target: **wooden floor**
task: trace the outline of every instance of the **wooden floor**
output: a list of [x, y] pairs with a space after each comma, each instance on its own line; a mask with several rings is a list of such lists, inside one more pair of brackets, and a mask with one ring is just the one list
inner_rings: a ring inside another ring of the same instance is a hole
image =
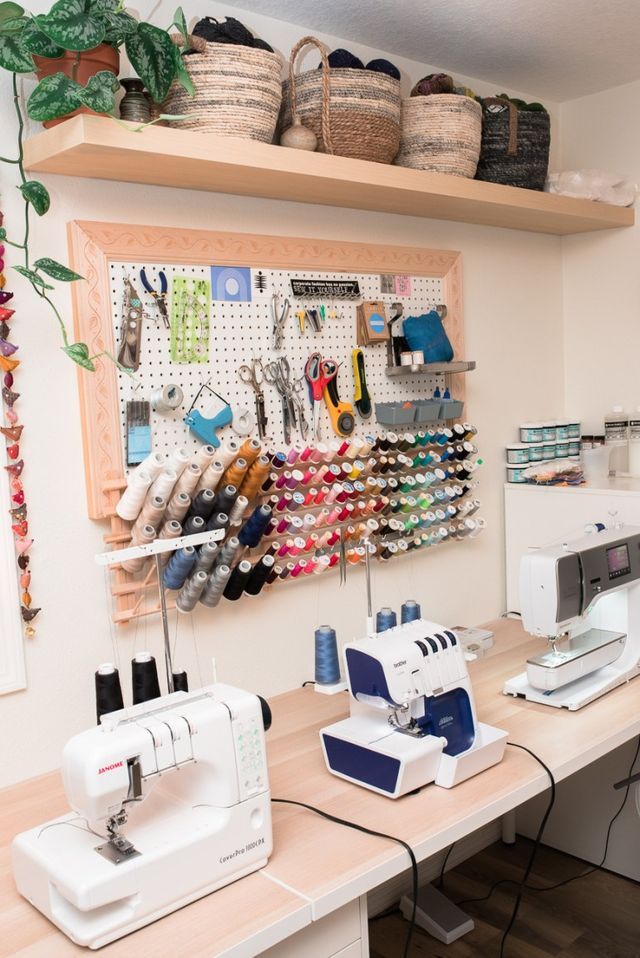
[[[521, 904], [518, 919], [507, 940], [504, 958], [640, 958], [640, 885], [604, 871], [599, 871], [564, 888], [542, 894], [527, 892]], [[463, 906], [475, 922], [475, 930], [447, 947], [416, 928], [410, 954], [414, 958], [498, 958], [501, 938], [512, 911], [516, 886], [500, 886], [488, 901]], [[455, 902], [484, 895], [494, 881], [504, 878], [520, 880], [531, 846], [527, 840], [520, 838], [513, 848], [497, 843], [446, 874], [444, 891]], [[370, 922], [370, 958], [402, 958], [407, 925], [400, 914]], [[548, 848], [540, 848], [529, 884], [551, 884], [586, 870], [589, 866], [573, 858]]]

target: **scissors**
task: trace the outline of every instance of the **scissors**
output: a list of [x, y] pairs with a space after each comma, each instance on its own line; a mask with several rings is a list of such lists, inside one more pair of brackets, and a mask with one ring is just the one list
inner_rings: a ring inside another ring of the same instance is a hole
[[168, 285], [166, 275], [163, 270], [160, 270], [158, 275], [160, 284], [160, 291], [156, 291], [152, 286], [147, 277], [144, 266], [140, 271], [140, 280], [147, 293], [153, 297], [157, 305], [166, 329], [170, 326], [168, 314], [166, 298], [168, 289]]
[[272, 297], [273, 329], [273, 349], [277, 351], [281, 350], [283, 341], [284, 329], [290, 309], [290, 302], [288, 298], [285, 299], [281, 311], [279, 308], [279, 293], [274, 293]]
[[255, 394], [255, 404], [259, 438], [265, 439], [268, 421], [265, 410], [265, 403], [262, 385], [266, 378], [265, 371], [260, 357], [251, 359], [251, 365], [245, 364], [241, 365], [238, 369], [238, 375], [241, 381], [246, 384], [251, 386]]
[[323, 360], [321, 353], [315, 352], [309, 356], [305, 366], [305, 378], [308, 384], [310, 396], [312, 403], [312, 434], [316, 439], [320, 439], [320, 415], [316, 405], [322, 402], [325, 389], [331, 381], [337, 377], [338, 365], [334, 359]]
[[283, 356], [267, 365], [265, 369], [265, 379], [276, 387], [281, 397], [283, 424], [285, 441], [288, 445], [291, 441], [291, 429], [298, 427], [303, 438], [307, 437], [308, 425], [304, 413], [303, 404], [298, 394], [303, 386], [300, 380], [292, 380], [290, 366], [288, 360]]

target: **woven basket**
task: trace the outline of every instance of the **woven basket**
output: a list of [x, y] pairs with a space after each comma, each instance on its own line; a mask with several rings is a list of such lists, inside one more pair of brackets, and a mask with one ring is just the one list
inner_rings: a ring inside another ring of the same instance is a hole
[[475, 174], [480, 152], [482, 116], [482, 108], [478, 102], [468, 97], [454, 94], [436, 94], [427, 96], [417, 96], [404, 100], [402, 104], [402, 131], [400, 151], [395, 161], [396, 165], [472, 178]]
[[[389, 164], [398, 152], [400, 141], [400, 119], [401, 101], [399, 80], [375, 71], [344, 68], [330, 68], [327, 60], [326, 49], [315, 37], [304, 37], [292, 48], [289, 64], [289, 79], [283, 83], [283, 109], [279, 125], [281, 131], [286, 130], [296, 117], [316, 134], [319, 152]], [[295, 62], [300, 49], [309, 44], [316, 46], [321, 54], [322, 68], [295, 75]]]
[[[507, 100], [496, 97], [483, 99], [483, 125], [480, 157], [476, 174], [477, 179], [534, 190], [543, 190], [549, 163], [550, 135], [550, 120], [548, 112], [523, 111]], [[500, 107], [497, 112], [489, 107]]]
[[[196, 88], [195, 96], [191, 97], [182, 87], [174, 82], [163, 105], [162, 113], [185, 114], [189, 117], [180, 122], [178, 128], [272, 143], [281, 104], [281, 85], [282, 61], [278, 54], [245, 46], [209, 42], [199, 37], [189, 36], [190, 48], [198, 51], [183, 57], [183, 62]], [[182, 43], [181, 35], [171, 35], [175, 43]]]

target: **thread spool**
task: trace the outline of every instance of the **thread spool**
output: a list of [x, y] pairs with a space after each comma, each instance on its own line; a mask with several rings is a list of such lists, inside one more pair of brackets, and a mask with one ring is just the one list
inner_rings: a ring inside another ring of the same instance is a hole
[[406, 600], [401, 607], [401, 623], [403, 624], [420, 619], [421, 617], [421, 608], [418, 602], [414, 600]]
[[212, 491], [216, 491], [224, 475], [224, 465], [218, 460], [214, 460], [201, 475], [196, 488], [198, 492], [206, 488]]
[[200, 599], [200, 603], [209, 608], [213, 608], [217, 606], [222, 596], [223, 592], [231, 574], [231, 570], [229, 566], [223, 563], [217, 566], [214, 571], [210, 574]]
[[205, 571], [197, 571], [185, 582], [176, 598], [176, 607], [180, 612], [185, 613], [191, 612], [195, 607], [203, 592], [208, 579], [208, 573]]
[[165, 467], [161, 473], [156, 478], [150, 488], [150, 496], [159, 496], [168, 501], [175, 486], [178, 480], [178, 476], [175, 470]]
[[267, 456], [258, 456], [250, 466], [248, 471], [242, 483], [241, 492], [249, 500], [253, 499], [261, 488], [264, 488], [264, 484], [270, 473], [270, 461]]
[[[376, 613], [376, 632], [379, 633], [395, 627], [397, 624], [397, 616], [395, 611], [389, 607], [383, 607]], [[389, 548], [394, 543], [390, 543], [388, 547]]]
[[239, 526], [242, 522], [243, 517], [248, 506], [248, 498], [243, 495], [239, 495], [236, 500], [229, 515], [230, 525], [235, 526]]
[[218, 491], [215, 502], [214, 511], [219, 512], [230, 513], [234, 503], [238, 494], [238, 491], [236, 486], [228, 484]]
[[266, 554], [254, 565], [244, 590], [247, 595], [257, 596], [263, 588], [272, 569], [275, 564], [275, 560], [272, 555]]
[[315, 656], [315, 682], [319, 685], [332, 685], [340, 681], [340, 670], [336, 634], [335, 629], [328, 625], [321, 625], [316, 629], [314, 634]]
[[184, 398], [184, 393], [180, 386], [173, 384], [167, 384], [151, 393], [150, 400], [151, 408], [160, 415], [167, 415], [172, 413], [182, 405]]
[[159, 496], [152, 496], [148, 493], [143, 505], [140, 513], [134, 525], [132, 534], [137, 534], [137, 530], [141, 529], [144, 525], [151, 525], [158, 530], [164, 515], [166, 507], [166, 502], [164, 498]]
[[140, 652], [132, 660], [132, 703], [136, 705], [160, 697], [160, 689], [155, 658], [147, 652]]
[[174, 494], [166, 509], [165, 518], [168, 520], [174, 520], [181, 522], [185, 517], [191, 505], [191, 500], [188, 494], [184, 492], [174, 493]]
[[172, 673], [174, 691], [180, 691], [187, 692], [189, 691], [187, 674], [185, 670], [179, 670]]
[[183, 525], [183, 535], [187, 536], [199, 533], [204, 532], [207, 527], [204, 519], [200, 516], [189, 516]]
[[260, 442], [258, 440], [247, 438], [240, 447], [238, 455], [246, 461], [249, 466], [260, 456], [262, 449]]
[[128, 521], [132, 521], [136, 520], [141, 510], [149, 489], [152, 485], [152, 477], [150, 473], [144, 470], [137, 469], [130, 475], [130, 484], [128, 484], [116, 506], [116, 512], [119, 517]]
[[219, 551], [219, 545], [215, 542], [204, 542], [199, 550], [193, 573], [194, 575], [198, 572], [202, 571], [209, 573], [212, 568]]
[[163, 455], [157, 452], [152, 452], [132, 471], [129, 474], [127, 481], [128, 485], [132, 484], [137, 473], [142, 472], [148, 474], [151, 478], [152, 482], [162, 470], [165, 464], [165, 460]]
[[123, 709], [124, 705], [118, 670], [112, 663], [105, 663], [99, 666], [95, 674], [96, 717], [98, 725], [102, 715]]
[[240, 486], [244, 479], [249, 467], [249, 463], [243, 457], [239, 457], [226, 469], [223, 480], [226, 485], [232, 485], [237, 488]]
[[189, 511], [188, 519], [195, 516], [201, 517], [205, 522], [210, 518], [213, 511], [216, 498], [214, 492], [208, 489], [202, 489], [196, 496]]
[[282, 571], [282, 567], [279, 565], [274, 565], [270, 571], [267, 578], [267, 584], [271, 584], [277, 579], [281, 577]]
[[[134, 526], [131, 545], [136, 546], [147, 544], [153, 542], [156, 536], [156, 531], [154, 527], [147, 524], [138, 529]], [[146, 561], [146, 557], [142, 556], [123, 561], [121, 564], [123, 569], [130, 573], [137, 573], [141, 571]]]
[[181, 589], [185, 581], [192, 571], [197, 559], [197, 553], [193, 546], [187, 545], [173, 553], [164, 571], [162, 582], [164, 588], [174, 590]]
[[204, 474], [208, 468], [216, 459], [216, 450], [211, 444], [203, 444], [197, 451], [192, 461], [199, 466]]
[[177, 480], [184, 470], [189, 465], [190, 459], [189, 454], [186, 448], [182, 447], [176, 447], [169, 455], [165, 469], [168, 472], [175, 472]]
[[227, 600], [235, 601], [239, 599], [247, 586], [252, 570], [251, 563], [247, 560], [242, 560], [233, 570], [222, 593]]
[[[174, 520], [167, 521], [159, 533], [158, 539], [172, 539], [176, 538], [182, 534], [182, 527], [180, 523]], [[170, 557], [168, 553], [159, 554], [159, 561], [162, 568], [168, 563]]]
[[199, 466], [194, 463], [189, 463], [180, 476], [173, 490], [174, 495], [183, 493], [192, 498], [201, 480], [202, 472]]
[[256, 508], [239, 533], [238, 539], [241, 544], [250, 548], [254, 548], [259, 544], [267, 525], [271, 519], [272, 513], [271, 507], [267, 505], [263, 505]]
[[235, 439], [228, 439], [219, 447], [217, 454], [217, 460], [222, 463], [224, 470], [235, 460], [239, 453], [240, 445]]
[[209, 520], [206, 527], [207, 531], [214, 531], [228, 528], [229, 524], [229, 517], [227, 513], [219, 512], [213, 515]]
[[226, 540], [221, 549], [218, 557], [215, 563], [215, 569], [222, 565], [233, 566], [243, 548], [236, 536], [231, 536]]

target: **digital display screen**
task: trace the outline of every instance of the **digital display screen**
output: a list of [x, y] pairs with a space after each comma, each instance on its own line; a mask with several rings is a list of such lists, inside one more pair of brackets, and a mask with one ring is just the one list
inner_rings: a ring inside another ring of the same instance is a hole
[[624, 575], [630, 572], [630, 566], [629, 553], [627, 543], [622, 545], [614, 546], [606, 550], [609, 575], [610, 579]]

